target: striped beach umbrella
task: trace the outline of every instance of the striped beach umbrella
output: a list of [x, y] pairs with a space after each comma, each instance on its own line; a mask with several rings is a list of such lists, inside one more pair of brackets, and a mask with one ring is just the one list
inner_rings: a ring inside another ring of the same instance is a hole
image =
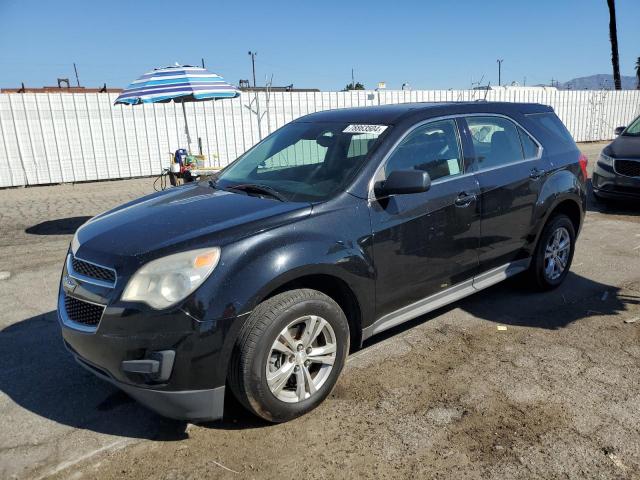
[[150, 103], [175, 101], [181, 103], [185, 120], [185, 131], [190, 150], [191, 139], [189, 135], [186, 112], [184, 104], [186, 102], [221, 99], [226, 98], [234, 98], [240, 95], [240, 91], [235, 87], [229, 84], [219, 75], [209, 72], [204, 68], [177, 64], [173, 66], [155, 69], [143, 75], [131, 83], [117, 98], [114, 104], [123, 104], [134, 105], [142, 103]]

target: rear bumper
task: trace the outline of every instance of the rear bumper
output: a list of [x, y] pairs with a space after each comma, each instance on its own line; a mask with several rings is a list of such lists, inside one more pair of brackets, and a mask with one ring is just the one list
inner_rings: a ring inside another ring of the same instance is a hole
[[624, 176], [618, 174], [610, 167], [606, 165], [602, 165], [598, 163], [595, 167], [592, 177], [593, 192], [598, 196], [606, 198], [619, 199], [640, 199], [640, 178]]
[[225, 386], [221, 386], [216, 388], [197, 390], [169, 391], [139, 387], [118, 381], [109, 376], [101, 369], [80, 356], [65, 342], [67, 348], [73, 356], [77, 363], [95, 375], [120, 389], [143, 405], [161, 415], [172, 419], [194, 421], [210, 421], [222, 418], [224, 409]]

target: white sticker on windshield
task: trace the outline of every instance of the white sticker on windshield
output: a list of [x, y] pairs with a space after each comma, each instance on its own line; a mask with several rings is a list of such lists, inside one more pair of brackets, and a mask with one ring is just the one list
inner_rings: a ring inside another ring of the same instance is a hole
[[371, 134], [375, 134], [380, 135], [386, 130], [387, 126], [383, 125], [378, 125], [356, 124], [352, 124], [343, 130], [343, 133], [348, 133]]

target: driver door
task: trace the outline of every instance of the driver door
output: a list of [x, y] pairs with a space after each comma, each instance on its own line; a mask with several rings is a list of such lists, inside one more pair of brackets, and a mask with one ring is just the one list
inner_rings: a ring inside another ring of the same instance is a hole
[[405, 307], [472, 278], [478, 267], [478, 250], [480, 234], [480, 218], [478, 204], [479, 187], [474, 175], [465, 175], [465, 165], [457, 123], [453, 118], [426, 123], [417, 127], [405, 137], [391, 154], [383, 167], [384, 179], [394, 170], [420, 169], [428, 172], [433, 183], [427, 192], [391, 196], [373, 199], [369, 204], [373, 235], [373, 253], [377, 273], [376, 286], [376, 312], [379, 320], [386, 315], [393, 315]]

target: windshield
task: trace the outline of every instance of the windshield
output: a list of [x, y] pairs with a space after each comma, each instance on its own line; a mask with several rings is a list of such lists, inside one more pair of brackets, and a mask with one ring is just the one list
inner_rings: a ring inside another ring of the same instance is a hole
[[[356, 125], [345, 123], [309, 123], [298, 122], [288, 124], [275, 132], [246, 153], [222, 171], [216, 179], [215, 186], [233, 191], [242, 191], [247, 194], [254, 193], [276, 192], [285, 201], [308, 201], [312, 202], [327, 200], [344, 189], [363, 165], [367, 156], [377, 144], [386, 127], [378, 125]], [[253, 188], [257, 186], [264, 187], [259, 189]]]
[[638, 117], [630, 124], [623, 133], [624, 136], [640, 136], [640, 117]]

